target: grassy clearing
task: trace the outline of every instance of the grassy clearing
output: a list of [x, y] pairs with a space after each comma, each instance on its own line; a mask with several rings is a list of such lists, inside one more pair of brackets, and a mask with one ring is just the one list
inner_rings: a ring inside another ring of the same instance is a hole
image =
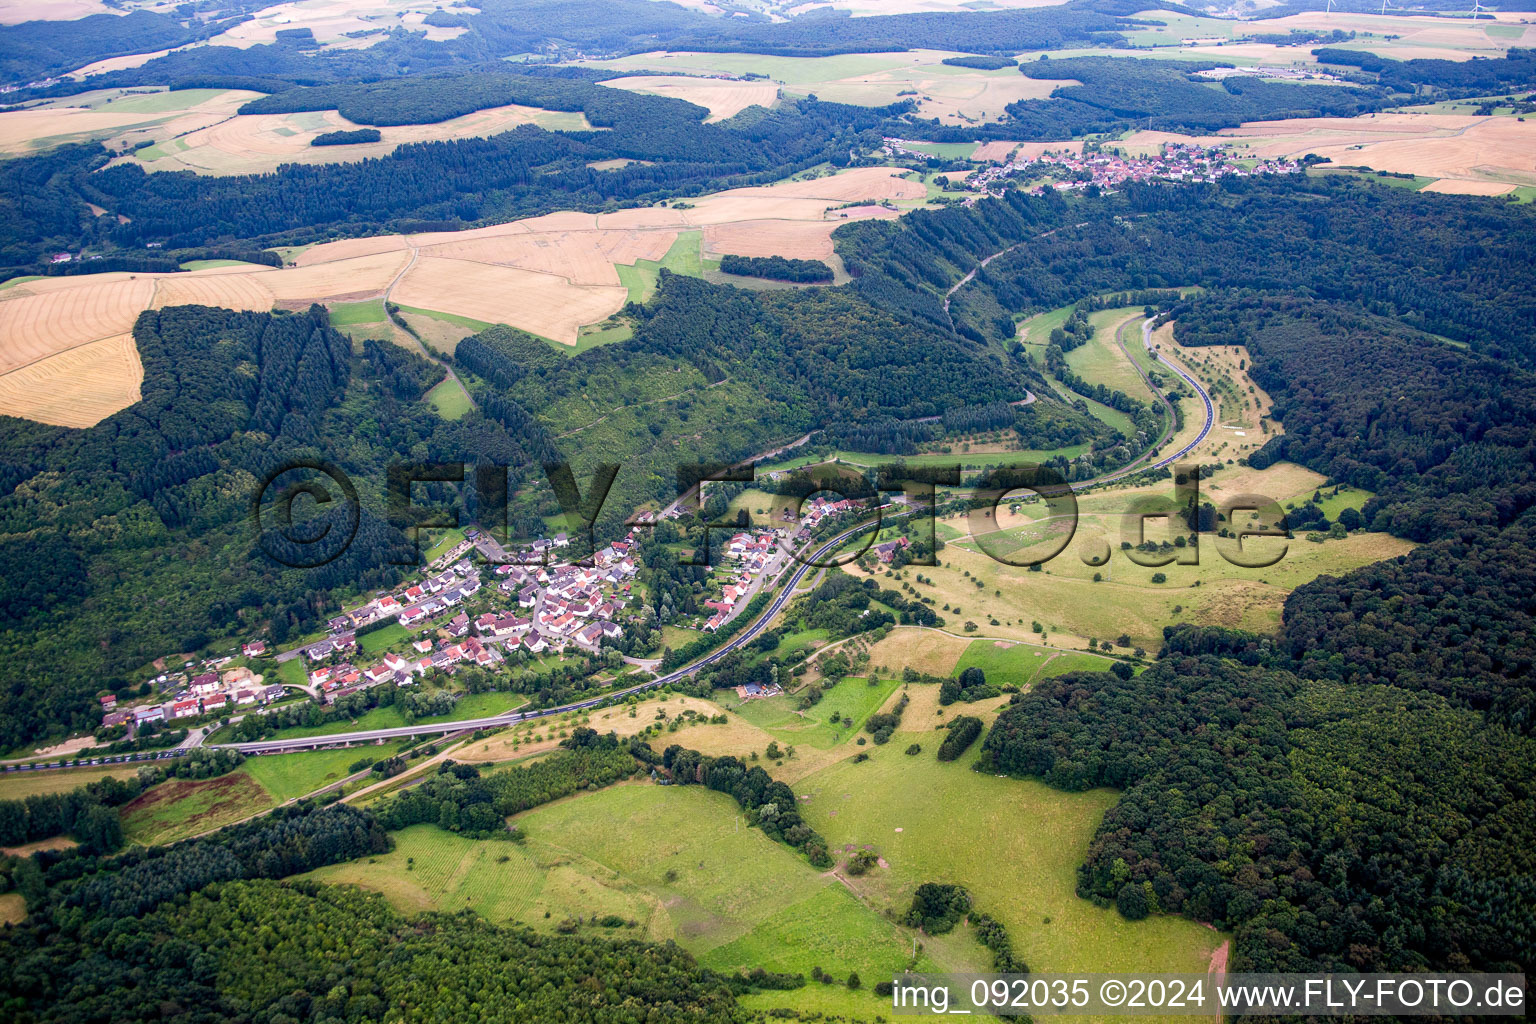
[[372, 656], [390, 648], [405, 643], [412, 634], [397, 622], [357, 637], [358, 644], [363, 653]]
[[278, 683], [289, 686], [300, 686], [307, 685], [307, 675], [301, 655], [280, 663], [276, 674]]
[[430, 532], [433, 542], [424, 553], [424, 557], [429, 563], [436, 560], [464, 540], [465, 536], [461, 528], [454, 527]]
[[388, 319], [382, 298], [356, 302], [338, 303], [329, 307], [330, 321], [333, 327], [353, 326], [383, 322]]
[[207, 260], [192, 260], [180, 264], [181, 270], [192, 271], [225, 267], [250, 267], [254, 268], [262, 265], [239, 260], [225, 259], [209, 259]]
[[[800, 698], [795, 694], [737, 702], [732, 691], [723, 691], [716, 696], [725, 707], [734, 709], [742, 718], [768, 733], [782, 744], [805, 745], [825, 750], [857, 734], [865, 719], [881, 706], [899, 684], [896, 679], [882, 679], [872, 686], [865, 678], [849, 677], [826, 690], [822, 700], [805, 711], [795, 710]], [[838, 717], [836, 724], [830, 720], [835, 713]]]
[[0, 773], [0, 800], [19, 800], [36, 795], [48, 795], [67, 792], [107, 777], [125, 779], [134, 777], [139, 769], [136, 765], [123, 767], [71, 769], [40, 771], [20, 771]]
[[398, 306], [402, 312], [435, 319], [469, 329], [477, 333], [495, 325], [488, 322], [461, 315], [402, 305]]
[[[1078, 794], [1060, 793], [1038, 782], [994, 777], [970, 771], [980, 748], [952, 764], [940, 764], [934, 756], [940, 732], [900, 731], [889, 744], [872, 749], [868, 762], [840, 762], [797, 783], [797, 793], [811, 796], [801, 810], [837, 850], [871, 844], [890, 866], [852, 880], [855, 890], [879, 911], [903, 912], [917, 883], [948, 880], [968, 886], [978, 907], [1006, 924], [1017, 952], [1035, 971], [1158, 971], [1204, 973], [1210, 953], [1223, 937], [1192, 922], [1162, 916], [1130, 923], [1111, 910], [1101, 910], [1075, 896], [1076, 872], [1100, 818], [1117, 797], [1108, 789]], [[915, 699], [906, 719], [914, 725], [923, 722]], [[923, 753], [910, 757], [902, 752], [910, 742], [920, 742]]]
[[18, 893], [8, 893], [0, 896], [0, 924], [15, 924], [25, 919], [26, 915], [26, 908], [25, 899]]
[[1139, 318], [1141, 311], [1133, 307], [1097, 311], [1089, 315], [1089, 321], [1095, 328], [1094, 334], [1088, 341], [1066, 354], [1067, 364], [1078, 374], [1092, 383], [1101, 384], [1144, 402], [1154, 400], [1154, 396], [1130, 360], [1117, 342], [1117, 329], [1132, 318]]
[[[741, 823], [738, 808], [730, 797], [698, 788], [630, 784], [589, 793], [530, 811], [517, 819], [529, 838], [524, 844], [472, 841], [423, 824], [395, 834], [396, 848], [389, 854], [320, 869], [308, 877], [331, 883], [351, 883], [380, 892], [401, 909], [473, 910], [495, 922], [520, 921], [540, 931], [552, 931], [562, 920], [614, 914], [634, 926], [610, 928], [584, 923], [582, 931], [594, 935], [676, 941], [717, 971], [755, 967], [806, 972], [815, 965], [844, 977], [850, 969], [874, 980], [905, 967], [911, 938], [861, 905], [836, 880], [815, 871], [794, 852]], [[850, 1006], [869, 1014], [880, 1005], [868, 991], [850, 994], [839, 990]], [[948, 970], [980, 965], [948, 962]], [[924, 958], [929, 969], [942, 965]]]
[[463, 386], [458, 380], [449, 378], [444, 380], [426, 393], [425, 400], [432, 405], [440, 417], [447, 420], [457, 420], [473, 409], [473, 404]]
[[149, 846], [169, 843], [238, 821], [278, 802], [246, 769], [204, 780], [172, 779], [155, 786], [124, 806], [120, 812], [126, 838], [131, 843]]
[[[1068, 654], [1039, 646], [987, 640], [975, 640], [967, 648], [953, 670], [957, 673], [971, 667], [981, 668], [988, 682], [994, 685], [1015, 685], [1023, 688], [1037, 679], [1079, 670], [1107, 670], [1112, 663], [1111, 659], [1085, 654]], [[1050, 666], [1056, 671], [1044, 671]]]
[[237, 774], [244, 774], [260, 786], [270, 797], [273, 803], [280, 803], [306, 795], [326, 785], [346, 777], [350, 765], [363, 758], [386, 759], [404, 746], [399, 740], [381, 744], [371, 744], [333, 750], [310, 751], [249, 758]]
[[[320, 737], [355, 731], [400, 728], [413, 724], [407, 721], [394, 705], [372, 708], [354, 720], [340, 720], [313, 726], [294, 726], [278, 730], [275, 737], [282, 739]], [[430, 724], [493, 716], [520, 706], [527, 701], [525, 695], [496, 691], [487, 693], [461, 695], [450, 713], [440, 716], [423, 717], [415, 720], [415, 724]]]

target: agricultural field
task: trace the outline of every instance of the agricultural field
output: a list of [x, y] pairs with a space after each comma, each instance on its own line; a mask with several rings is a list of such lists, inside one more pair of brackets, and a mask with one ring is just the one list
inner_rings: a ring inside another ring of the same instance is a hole
[[[912, 686], [903, 728], [888, 745], [859, 747], [871, 757], [857, 764], [843, 757], [796, 781], [808, 818], [829, 839], [839, 860], [863, 845], [875, 849], [883, 863], [864, 877], [817, 873], [796, 854], [739, 823], [737, 806], [726, 796], [694, 788], [627, 784], [569, 798], [518, 816], [526, 843], [475, 842], [423, 825], [397, 833], [394, 852], [310, 873], [312, 879], [376, 889], [402, 909], [473, 909], [494, 921], [518, 921], [546, 931], [568, 918], [614, 915], [623, 925], [581, 925], [582, 932], [677, 941], [717, 971], [750, 967], [806, 972], [816, 965], [841, 978], [852, 969], [865, 980], [865, 991], [851, 994], [841, 985], [749, 996], [743, 1001], [757, 1009], [785, 1006], [867, 1014], [875, 1008], [869, 985], [906, 965], [913, 935], [885, 915], [904, 911], [917, 884], [932, 880], [957, 881], [972, 889], [980, 908], [1007, 923], [1017, 952], [1037, 971], [1056, 969], [1202, 971], [1222, 936], [1188, 921], [1158, 917], [1132, 924], [1075, 896], [1075, 869], [1101, 816], [1116, 798], [1109, 790], [1067, 795], [1032, 781], [993, 778], [969, 770], [976, 752], [949, 766], [934, 760], [942, 721], [958, 712], [993, 718], [996, 701], [938, 709], [936, 686]], [[985, 969], [988, 955], [963, 926], [950, 936], [923, 938], [922, 968], [952, 971]], [[664, 740], [692, 745], [693, 735], [729, 727], [694, 726]], [[650, 719], [651, 701], [628, 720], [625, 709], [605, 709], [621, 722]], [[915, 757], [902, 753], [913, 742], [923, 747]], [[956, 807], [975, 817], [957, 822]], [[684, 697], [698, 711], [707, 703]]]
[[970, 642], [952, 670], [957, 673], [973, 667], [983, 670], [988, 683], [998, 686], [1013, 685], [1023, 688], [1038, 680], [1075, 671], [1107, 671], [1113, 663], [1111, 659], [1087, 654], [1063, 652], [1039, 646], [1005, 641], [979, 639]]
[[97, 90], [29, 106], [0, 114], [0, 156], [16, 156], [42, 152], [67, 144], [98, 141], [113, 150], [124, 151], [137, 144], [198, 132], [234, 117], [239, 106], [263, 94], [246, 90], [196, 89], [166, 91], [109, 89]]
[[403, 144], [492, 136], [530, 124], [552, 130], [593, 130], [582, 114], [547, 110], [513, 104], [488, 108], [436, 123], [379, 127], [380, 141], [315, 147], [310, 142], [320, 134], [361, 128], [336, 111], [309, 111], [285, 114], [235, 114], [191, 133], [144, 131], [135, 137], [154, 139], [155, 144], [125, 156], [151, 171], [186, 171], [214, 175], [265, 173], [285, 164], [315, 164], [349, 162], [386, 156]]
[[[353, 239], [310, 246], [291, 254], [292, 265], [280, 269], [227, 262], [181, 274], [105, 274], [37, 278], [13, 283], [0, 293], [0, 331], [9, 341], [0, 358], [0, 413], [68, 426], [87, 427], [138, 400], [142, 371], [130, 332], [139, 311], [190, 302], [236, 309], [304, 308], [314, 301], [331, 304], [336, 322], [351, 333], [401, 340], [380, 312], [384, 296], [398, 303], [413, 322], [442, 322], [422, 335], [448, 353], [466, 332], [503, 322], [572, 348], [582, 347], [581, 328], [605, 321], [636, 293], [644, 295], [662, 266], [680, 273], [702, 274], [711, 257], [725, 253], [813, 258], [830, 255], [830, 233], [842, 220], [898, 215], [878, 202], [923, 201], [927, 189], [898, 168], [875, 167], [723, 192], [697, 199], [689, 209], [653, 207], [594, 214], [562, 213], [468, 231]], [[833, 211], [833, 207], [868, 199], [871, 205]]]
[[[1276, 564], [1260, 569], [1233, 566], [1216, 552], [1234, 550], [1236, 541], [1206, 537], [1197, 564], [1136, 565], [1119, 548], [1136, 521], [1125, 514], [1143, 502], [1172, 499], [1172, 485], [1160, 489], [1120, 486], [1097, 489], [1079, 497], [1079, 521], [1067, 547], [1038, 573], [1000, 562], [986, 552], [1017, 561], [1040, 556], [1059, 546], [1070, 521], [1042, 518], [1049, 511], [1042, 505], [1022, 505], [1017, 515], [1002, 507], [996, 533], [989, 534], [983, 551], [964, 516], [939, 521], [938, 527], [954, 530], [935, 567], [907, 567], [902, 578], [910, 582], [918, 573], [933, 583], [914, 583], [919, 595], [933, 598], [947, 630], [964, 635], [968, 621], [979, 635], [1081, 649], [1087, 639], [1111, 639], [1126, 633], [1135, 645], [1156, 652], [1164, 625], [1179, 621], [1240, 627], [1262, 632], [1276, 629], [1285, 597], [1298, 586], [1324, 574], [1334, 575], [1411, 550], [1412, 544], [1383, 534], [1363, 532], [1321, 543], [1248, 539], [1242, 543], [1247, 555], [1285, 552]], [[1201, 482], [1202, 498], [1220, 505], [1226, 495], [1265, 494], [1282, 501], [1310, 495], [1322, 477], [1284, 462], [1262, 472], [1233, 466]], [[1147, 520], [1145, 537], [1155, 542], [1172, 539], [1164, 519]], [[1113, 553], [1108, 563], [1095, 567], [1084, 561], [1107, 548]], [[1169, 549], [1190, 559], [1194, 549]], [[1045, 637], [1032, 631], [1034, 621], [1043, 625]], [[862, 575], [855, 566], [840, 570]]]
[[426, 26], [422, 21], [439, 5], [408, 0], [366, 0], [358, 4], [350, 0], [289, 0], [260, 10], [255, 18], [236, 25], [211, 40], [211, 44], [241, 48], [274, 43], [279, 30], [308, 28], [323, 48], [363, 48], [382, 40], [388, 33], [398, 30], [426, 33], [427, 40], [436, 41], [454, 38], [463, 32], [463, 28]]
[[978, 123], [999, 118], [1008, 104], [1027, 99], [1048, 97], [1053, 89], [1067, 82], [1025, 78], [1012, 68], [987, 71], [941, 64], [943, 58], [958, 55], [952, 51], [916, 50], [908, 52], [849, 54], [826, 57], [794, 57], [686, 52], [650, 52], [610, 60], [585, 62], [588, 66], [628, 71], [649, 70], [686, 74], [766, 74], [790, 98], [814, 94], [822, 100], [877, 107], [909, 98], [916, 102], [918, 116], [937, 119], [946, 124]]
[[403, 747], [402, 741], [390, 741], [382, 744], [369, 744], [339, 749], [301, 752], [248, 758], [240, 770], [260, 786], [275, 805], [299, 798], [348, 776], [348, 767], [362, 758], [387, 759]]
[[626, 76], [597, 84], [638, 92], [680, 99], [706, 108], [710, 111], [709, 122], [728, 119], [750, 106], [771, 107], [778, 99], [778, 86], [770, 82], [672, 76]]
[[1134, 328], [1126, 339], [1126, 348], [1142, 345], [1138, 326], [1142, 318], [1141, 309], [1124, 308], [1097, 311], [1089, 315], [1089, 322], [1095, 329], [1093, 336], [1083, 344], [1066, 353], [1067, 366], [1088, 381], [1117, 390], [1140, 402], [1153, 402], [1155, 398], [1138, 369], [1120, 343], [1119, 329], [1130, 322]]
[[128, 843], [148, 846], [166, 844], [242, 820], [278, 802], [268, 790], [245, 770], [237, 770], [215, 778], [201, 780], [171, 779], [150, 789], [119, 810]]
[[[741, 701], [735, 697], [734, 691], [719, 691], [716, 700], [783, 744], [828, 749], [856, 736], [866, 719], [878, 709], [899, 684], [898, 679], [849, 677], [826, 689], [822, 700], [803, 711], [798, 709], [799, 696], [793, 692], [779, 696]], [[834, 713], [840, 720], [835, 723], [831, 720]]]
[[124, 766], [0, 773], [0, 800], [21, 800], [33, 795], [49, 795], [68, 792], [104, 778], [130, 779], [137, 775], [138, 766], [130, 764]]
[[[911, 953], [911, 934], [858, 902], [836, 878], [813, 869], [796, 853], [742, 823], [734, 800], [698, 787], [661, 787], [643, 783], [621, 785], [563, 800], [516, 817], [528, 838], [524, 844], [468, 841], [425, 825], [398, 832], [396, 850], [378, 857], [320, 869], [307, 876], [321, 881], [357, 884], [380, 892], [402, 909], [473, 909], [494, 921], [517, 921], [547, 932], [568, 918], [614, 915], [626, 923], [612, 928], [586, 923], [582, 933], [678, 942], [712, 968], [725, 971], [762, 966], [769, 970], [805, 972], [818, 965], [844, 978], [850, 969], [875, 980], [905, 968]], [[942, 943], [943, 952], [924, 956], [918, 963], [929, 969], [980, 969], [986, 953], [978, 944]], [[854, 994], [836, 986], [841, 1006], [867, 1013], [881, 1005], [868, 989]]]

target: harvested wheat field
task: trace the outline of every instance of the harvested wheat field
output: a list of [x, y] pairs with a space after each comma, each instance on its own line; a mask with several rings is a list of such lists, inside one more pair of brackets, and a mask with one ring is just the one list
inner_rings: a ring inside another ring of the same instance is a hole
[[1512, 191], [1515, 186], [1504, 182], [1446, 178], [1435, 181], [1424, 187], [1421, 191], [1457, 195], [1494, 196], [1504, 195]]
[[661, 260], [677, 236], [676, 230], [581, 230], [573, 231], [510, 233], [467, 240], [442, 242], [420, 249], [422, 255], [509, 266], [562, 277], [577, 285], [619, 285], [615, 264], [634, 264], [638, 259]]
[[407, 246], [405, 238], [399, 235], [383, 235], [330, 242], [312, 246], [297, 255], [292, 261], [294, 266], [302, 267], [402, 250]]
[[402, 250], [329, 262], [260, 273], [261, 283], [270, 290], [278, 302], [306, 305], [310, 302], [368, 297], [386, 290], [409, 262], [410, 254]]
[[0, 25], [12, 25], [31, 20], [75, 20], [96, 14], [114, 13], [98, 0], [34, 0], [26, 4], [17, 3], [0, 5]]
[[98, 90], [22, 110], [0, 113], [0, 155], [26, 155], [71, 142], [98, 140], [114, 150], [147, 138], [167, 138], [180, 133], [193, 132], [231, 117], [239, 106], [262, 94], [243, 90], [196, 89], [142, 94], [125, 93], [120, 90]]
[[0, 375], [0, 413], [55, 425], [79, 428], [88, 427], [140, 400], [143, 370], [132, 334], [126, 334], [91, 342]]
[[[1350, 48], [1380, 53], [1401, 60], [1420, 58], [1467, 60], [1477, 56], [1502, 56], [1510, 46], [1531, 46], [1532, 34], [1528, 28], [1524, 39], [1490, 36], [1486, 31], [1490, 19], [1459, 19], [1314, 11], [1265, 21], [1265, 32], [1285, 32], [1293, 30], [1350, 31], [1377, 37], [1373, 39], [1363, 38], [1350, 42]], [[1496, 17], [1503, 24], [1517, 24], [1519, 18], [1530, 18], [1529, 14], [1509, 12]], [[1396, 36], [1392, 41], [1380, 38], [1388, 35]]]
[[631, 76], [597, 83], [630, 91], [680, 99], [706, 108], [710, 111], [709, 122], [730, 118], [750, 106], [770, 107], [778, 99], [778, 86], [771, 82], [673, 76]]
[[831, 235], [840, 222], [776, 221], [745, 221], [711, 226], [704, 229], [703, 238], [705, 247], [710, 253], [765, 257], [770, 256], [828, 261], [835, 255]]
[[[278, 30], [310, 27], [317, 41], [326, 46], [349, 46], [378, 40], [367, 38], [359, 40], [348, 39], [348, 33], [375, 30], [382, 33], [399, 28], [421, 31], [421, 18], [438, 8], [436, 3], [411, 3], [404, 0], [298, 0], [271, 6], [259, 11], [255, 18], [234, 26], [210, 41], [213, 45], [241, 47], [275, 43]], [[446, 34], [428, 38], [451, 38], [459, 32], [449, 29]]]
[[380, 127], [380, 142], [314, 147], [310, 141], [322, 133], [360, 128], [335, 110], [277, 114], [231, 114], [218, 123], [176, 138], [168, 138], [129, 157], [151, 170], [186, 170], [215, 175], [256, 173], [274, 170], [280, 165], [349, 162], [387, 155], [403, 144], [496, 135], [528, 123], [554, 129], [591, 128], [582, 114], [548, 111], [514, 104], [489, 108], [433, 124]]
[[204, 275], [200, 274], [166, 275], [157, 280], [153, 303], [154, 308], [193, 304], [241, 310], [257, 311], [271, 309], [275, 302], [274, 292], [265, 285], [264, 280], [275, 275], [276, 271], [261, 273], [249, 271], [244, 273]]
[[[576, 345], [582, 326], [601, 322], [620, 309], [629, 292], [620, 283], [614, 266], [662, 260], [682, 231], [701, 229], [708, 252], [827, 259], [832, 255], [830, 234], [837, 224], [853, 219], [897, 217], [899, 212], [872, 201], [923, 198], [923, 184], [903, 178], [901, 168], [862, 168], [831, 176], [735, 190], [699, 198], [689, 210], [655, 206], [598, 214], [567, 211], [468, 231], [367, 237], [318, 244], [298, 252], [293, 266], [232, 265], [176, 274], [105, 274], [41, 278], [15, 284], [0, 293], [0, 374], [40, 364], [0, 392], [1, 412], [67, 425], [84, 425], [134, 402], [142, 373], [111, 340], [127, 335], [141, 310], [181, 304], [200, 304], [247, 310], [388, 297], [400, 304], [492, 323], [505, 323], [567, 345]], [[56, 360], [60, 353], [91, 346], [73, 361]], [[87, 362], [113, 369], [92, 374], [80, 370]], [[863, 199], [871, 205], [832, 210]]]
[[8, 290], [0, 306], [0, 373], [6, 373], [83, 344], [129, 332], [138, 313], [149, 306], [156, 286], [152, 277], [110, 281], [93, 287], [87, 278], [75, 278], [82, 286], [46, 290], [38, 294], [29, 294], [31, 282]]
[[628, 293], [624, 287], [594, 287], [574, 285], [562, 278], [515, 268], [434, 257], [419, 258], [400, 280], [393, 292], [394, 300], [404, 305], [447, 311], [493, 323], [503, 323], [570, 345], [576, 345], [580, 326], [601, 321], [621, 309]]

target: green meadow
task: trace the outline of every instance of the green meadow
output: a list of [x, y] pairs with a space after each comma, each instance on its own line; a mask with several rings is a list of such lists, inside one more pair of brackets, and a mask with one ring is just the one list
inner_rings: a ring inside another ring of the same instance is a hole
[[1004, 647], [991, 640], [975, 640], [970, 643], [956, 665], [955, 674], [973, 666], [982, 670], [988, 683], [994, 685], [1015, 685], [1023, 688], [1036, 681], [1073, 671], [1107, 671], [1113, 663], [1111, 659], [1095, 655], [1061, 651], [1022, 643]]
[[[744, 719], [767, 732], [782, 744], [828, 749], [856, 734], [870, 714], [874, 713], [900, 683], [894, 679], [877, 679], [874, 686], [861, 677], [848, 677], [826, 690], [820, 701], [804, 711], [796, 710], [800, 697], [794, 693], [745, 701], [733, 710]], [[717, 693], [717, 700], [735, 704], [734, 691]], [[840, 720], [832, 723], [834, 713]]]

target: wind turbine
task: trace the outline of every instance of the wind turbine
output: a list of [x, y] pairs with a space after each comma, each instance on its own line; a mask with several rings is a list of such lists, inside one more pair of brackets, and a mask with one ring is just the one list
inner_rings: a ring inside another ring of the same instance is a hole
[[1489, 10], [1481, 4], [1480, 0], [1474, 0], [1474, 4], [1471, 13], [1473, 19], [1476, 20], [1479, 14], [1487, 10]]
[[1325, 14], [1329, 14], [1333, 11], [1334, 7], [1335, 0], [1327, 0], [1327, 6]]

